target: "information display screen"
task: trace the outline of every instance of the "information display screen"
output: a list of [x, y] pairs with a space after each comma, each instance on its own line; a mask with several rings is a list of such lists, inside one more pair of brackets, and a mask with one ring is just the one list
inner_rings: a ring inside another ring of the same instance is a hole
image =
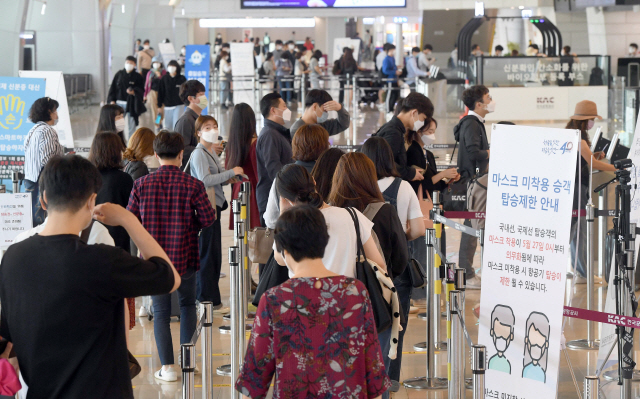
[[241, 0], [241, 4], [242, 8], [346, 8], [383, 7], [387, 8], [394, 7], [406, 7], [406, 0]]

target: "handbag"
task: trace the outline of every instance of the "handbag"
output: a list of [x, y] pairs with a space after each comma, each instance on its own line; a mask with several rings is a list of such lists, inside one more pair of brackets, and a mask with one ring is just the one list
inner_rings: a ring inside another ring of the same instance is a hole
[[126, 351], [128, 352], [128, 357], [129, 369], [130, 379], [134, 379], [137, 375], [139, 375], [141, 371], [141, 367], [139, 363], [135, 357], [134, 357], [130, 351]]
[[409, 262], [409, 267], [411, 283], [413, 288], [423, 288], [426, 284], [426, 275], [422, 266], [415, 258], [411, 258]]
[[376, 275], [378, 267], [375, 263], [366, 259], [362, 242], [360, 236], [360, 230], [357, 216], [352, 209], [346, 208], [353, 219], [357, 238], [356, 278], [364, 284], [369, 294], [377, 330], [378, 334], [391, 327], [393, 321], [392, 317], [391, 306], [389, 302], [385, 297], [383, 289]]
[[261, 227], [257, 227], [247, 232], [248, 252], [248, 256], [252, 263], [266, 264], [273, 252], [274, 235], [272, 229]]
[[421, 211], [423, 215], [423, 220], [426, 228], [433, 228], [433, 222], [430, 217], [430, 213], [433, 208], [433, 202], [428, 192], [426, 192], [428, 198], [424, 198], [423, 192], [424, 190], [420, 184], [418, 191], [418, 198]]
[[466, 211], [467, 203], [467, 188], [468, 178], [461, 178], [458, 181], [450, 183], [447, 187], [443, 192], [442, 196], [443, 200], [443, 207], [444, 211]]
[[270, 256], [265, 263], [265, 266], [261, 274], [259, 282], [253, 299], [252, 304], [257, 307], [261, 297], [266, 291], [283, 283], [289, 279], [288, 268], [283, 266], [280, 266], [275, 259], [272, 250]]

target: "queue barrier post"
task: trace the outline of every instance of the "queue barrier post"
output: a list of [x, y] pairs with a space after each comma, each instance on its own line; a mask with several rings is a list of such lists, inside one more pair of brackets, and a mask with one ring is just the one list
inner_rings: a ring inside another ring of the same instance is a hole
[[473, 399], [484, 399], [485, 395], [485, 381], [486, 359], [486, 347], [483, 345], [472, 345], [471, 365], [473, 376]]
[[305, 103], [306, 99], [306, 74], [302, 74], [301, 77], [300, 93], [301, 99], [300, 97], [300, 102], [303, 108], [304, 108]]
[[[447, 378], [436, 377], [436, 354], [434, 328], [432, 321], [431, 313], [433, 308], [431, 305], [435, 298], [434, 294], [434, 276], [436, 276], [436, 270], [434, 266], [435, 256], [434, 248], [435, 240], [435, 229], [427, 228], [425, 237], [427, 248], [426, 264], [427, 276], [426, 294], [427, 308], [426, 307], [427, 319], [426, 340], [425, 347], [427, 352], [426, 373], [426, 377], [417, 377], [405, 380], [403, 384], [406, 388], [413, 389], [421, 389], [438, 390], [447, 388]], [[439, 283], [439, 272], [437, 280]]]
[[240, 322], [238, 332], [240, 330], [238, 344], [239, 356], [243, 358], [245, 351], [246, 335], [241, 327], [244, 327], [247, 318], [248, 304], [248, 298], [247, 294], [248, 290], [247, 284], [245, 259], [246, 253], [244, 242], [245, 235], [244, 226], [244, 221], [236, 219], [235, 225], [238, 237], [239, 259], [239, 287], [238, 285], [239, 304], [240, 308], [239, 313]]
[[[440, 320], [442, 315], [441, 308], [441, 302], [442, 280], [444, 277], [444, 267], [443, 263], [447, 259], [441, 259], [440, 254], [441, 242], [441, 237], [444, 226], [440, 223], [434, 221], [434, 228], [435, 232], [433, 245], [435, 246], [433, 253], [434, 262], [432, 270], [433, 274], [432, 279], [434, 297], [432, 302], [431, 321], [433, 325], [433, 337], [435, 345], [435, 349], [440, 350], [447, 350], [447, 346], [446, 342], [441, 341]], [[433, 197], [433, 214], [442, 215], [443, 212], [440, 201], [440, 192], [434, 190]]]
[[[594, 231], [595, 209], [592, 204], [586, 204], [586, 248], [587, 258], [585, 268], [586, 278], [587, 282], [586, 287], [586, 297], [587, 301], [586, 310], [594, 310], [593, 298], [594, 296], [594, 273], [593, 266], [594, 252], [593, 239]], [[595, 350], [599, 349], [599, 341], [595, 340], [594, 326], [592, 320], [587, 320], [587, 338], [569, 341], [566, 346], [571, 349], [578, 350]]]
[[600, 390], [600, 379], [598, 379], [598, 376], [592, 375], [586, 375], [584, 378], [584, 388], [582, 392], [583, 394], [583, 399], [598, 399], [598, 393]]
[[195, 399], [195, 381], [196, 353], [195, 345], [191, 343], [181, 344], [180, 366], [182, 370], [182, 399]]
[[241, 351], [239, 347], [241, 337], [245, 336], [244, 325], [244, 320], [241, 315], [240, 292], [239, 288], [241, 275], [239, 257], [239, 248], [234, 246], [229, 248], [230, 282], [230, 302], [231, 322], [232, 332], [231, 336], [230, 365], [230, 375], [232, 383], [231, 390], [231, 399], [241, 399], [240, 393], [234, 389], [233, 384], [238, 378], [240, 370], [240, 364], [243, 360], [240, 356]]
[[212, 366], [213, 344], [213, 302], [202, 302], [200, 305], [201, 313], [203, 316], [202, 321], [202, 329], [203, 333], [201, 346], [202, 354], [202, 399], [213, 399], [213, 390], [212, 381], [213, 371]]
[[[449, 301], [450, 305], [449, 310], [449, 317], [451, 321], [451, 346], [449, 349], [449, 354], [450, 362], [448, 366], [448, 399], [465, 399], [464, 364], [464, 335], [463, 328], [458, 315], [461, 311], [460, 306], [462, 302], [462, 294], [459, 290], [454, 290], [449, 293]], [[462, 357], [462, 362], [459, 361]]]

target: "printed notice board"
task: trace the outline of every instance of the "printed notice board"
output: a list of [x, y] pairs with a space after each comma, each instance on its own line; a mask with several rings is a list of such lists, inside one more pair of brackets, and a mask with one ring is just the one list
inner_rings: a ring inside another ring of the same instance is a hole
[[12, 179], [13, 171], [24, 171], [24, 141], [29, 131], [34, 125], [28, 118], [31, 107], [34, 101], [45, 96], [45, 79], [34, 78], [0, 77], [0, 179]]
[[570, 254], [570, 230], [576, 165], [580, 135], [576, 130], [572, 130], [493, 124], [487, 198], [486, 221], [479, 331], [479, 343], [487, 346], [486, 397], [496, 398], [515, 397], [522, 399], [555, 398], [557, 389], [566, 268]]
[[[210, 45], [186, 45], [185, 72], [185, 76], [187, 80], [199, 80], [205, 87], [205, 93], [210, 103], [211, 101], [209, 87], [210, 70], [211, 66]], [[202, 111], [202, 115], [208, 115], [208, 107]]]
[[30, 230], [32, 226], [31, 197], [31, 193], [24, 193], [12, 194], [6, 193], [0, 195], [0, 221], [1, 225], [0, 232], [0, 248], [6, 248], [12, 244], [16, 236], [23, 232]]

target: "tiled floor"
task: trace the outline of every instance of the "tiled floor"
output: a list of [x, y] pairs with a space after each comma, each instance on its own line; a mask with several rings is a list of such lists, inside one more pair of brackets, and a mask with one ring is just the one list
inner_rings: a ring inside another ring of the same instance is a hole
[[[131, 351], [142, 365], [142, 373], [133, 380], [135, 397], [147, 399], [152, 398], [181, 398], [181, 380], [175, 383], [161, 383], [153, 378], [153, 374], [160, 366], [155, 344], [152, 321], [138, 318], [137, 325], [130, 333]], [[418, 319], [413, 314], [409, 321], [405, 344], [401, 379], [405, 379], [425, 375], [426, 365], [426, 354], [413, 351], [414, 344], [425, 340], [426, 322]], [[331, 138], [334, 144], [360, 144], [384, 122], [384, 115], [376, 109], [366, 108], [362, 109], [355, 121], [356, 131], [354, 135], [353, 124], [349, 131]], [[77, 147], [88, 147], [93, 136], [97, 120], [98, 108], [94, 106], [72, 114], [72, 120]], [[219, 315], [214, 320], [214, 329], [213, 364], [214, 368], [229, 363], [230, 336], [218, 333], [218, 326], [227, 324]], [[583, 376], [594, 372], [597, 355], [596, 351], [569, 351], [568, 355], [581, 388]], [[577, 394], [566, 359], [561, 355], [559, 387], [559, 398], [576, 398]], [[468, 290], [466, 296], [466, 320], [472, 340], [477, 340], [477, 320], [470, 310], [480, 299], [480, 291]], [[444, 144], [453, 143], [452, 128], [458, 120], [457, 115], [439, 116], [440, 126], [438, 130], [436, 143]], [[402, 388], [393, 397], [397, 399], [414, 398], [447, 398], [447, 391], [419, 391]], [[226, 252], [233, 240], [231, 231], [227, 230], [229, 211], [222, 213], [223, 239], [223, 271], [229, 274]], [[565, 333], [567, 340], [585, 337], [585, 322], [569, 319], [566, 324]], [[214, 398], [228, 398], [230, 394], [231, 378], [214, 376]], [[459, 233], [450, 229], [447, 234], [449, 260], [456, 263], [459, 243]], [[585, 285], [578, 285], [573, 295], [573, 306], [585, 307]], [[437, 353], [438, 376], [446, 377], [446, 352]], [[174, 320], [171, 324], [174, 341], [174, 347], [177, 355], [179, 346], [179, 324]], [[229, 278], [220, 280], [220, 285], [224, 302], [228, 304], [229, 292]], [[564, 121], [547, 121], [543, 123], [528, 123], [519, 120], [517, 124], [529, 124], [553, 127], [564, 127]], [[604, 389], [608, 397], [618, 397], [617, 388], [613, 382]], [[444, 163], [450, 150], [433, 151], [439, 158], [437, 163]], [[597, 286], [595, 303], [602, 303], [602, 297], [606, 292], [606, 288]], [[201, 397], [200, 376], [196, 375], [196, 397]], [[141, 123], [150, 126], [150, 119], [143, 115]], [[634, 398], [640, 391], [640, 385], [634, 385]], [[479, 254], [476, 254], [475, 267], [479, 266]], [[445, 322], [442, 318], [442, 331], [445, 331]], [[228, 113], [221, 118], [228, 122]], [[467, 391], [467, 398], [471, 398], [471, 391]], [[467, 367], [467, 377], [471, 372]], [[140, 299], [136, 304], [140, 307]]]

